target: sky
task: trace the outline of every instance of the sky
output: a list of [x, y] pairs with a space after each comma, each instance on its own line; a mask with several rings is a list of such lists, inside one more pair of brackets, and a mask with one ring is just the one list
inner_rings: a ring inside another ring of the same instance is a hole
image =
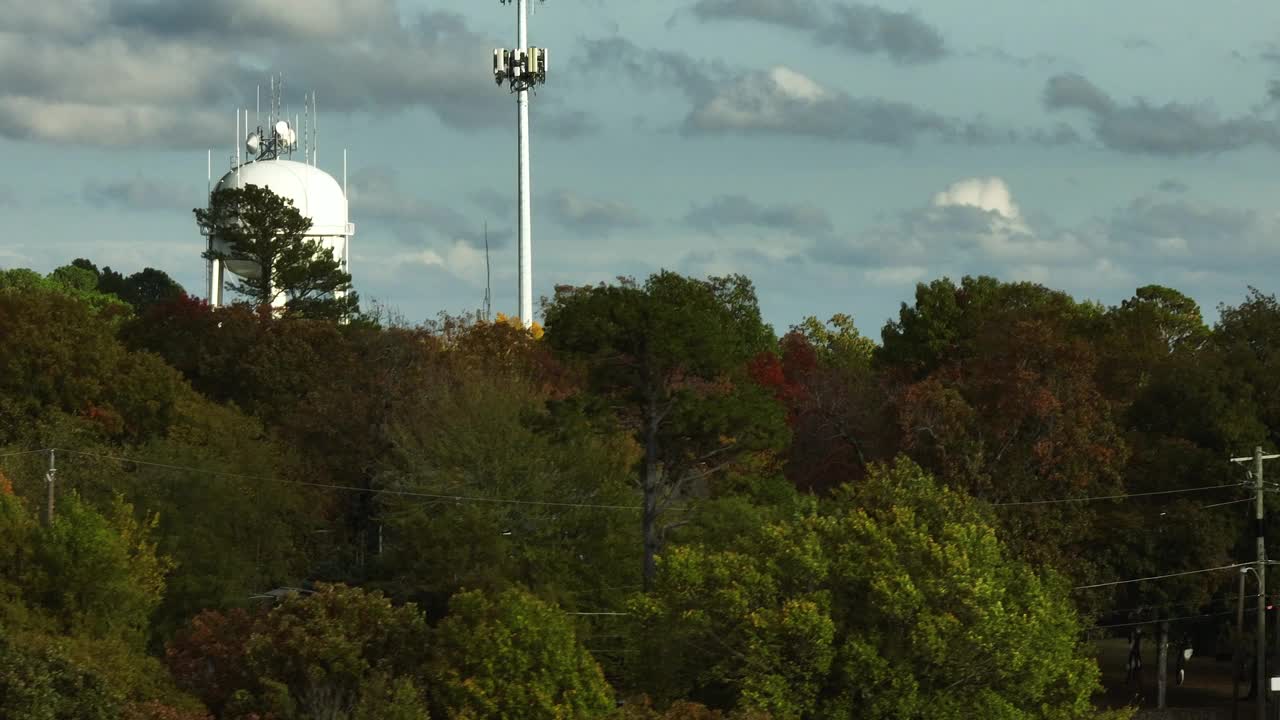
[[[1280, 216], [1275, 208], [1280, 137], [1280, 4], [1223, 0], [1213, 3], [1089, 0], [1061, 3], [936, 0], [874, 4], [833, 0], [549, 0], [532, 3], [529, 44], [550, 49], [548, 81], [531, 100], [534, 298], [563, 284], [584, 285], [668, 269], [697, 276], [743, 273], [754, 280], [765, 318], [780, 332], [810, 315], [848, 314], [873, 338], [921, 282], [981, 274], [1036, 282], [1111, 306], [1146, 284], [1168, 285], [1196, 298], [1211, 321], [1219, 303], [1238, 304], [1251, 285], [1272, 293], [1280, 266]], [[259, 86], [282, 73], [291, 111], [301, 112], [304, 91], [318, 96], [318, 166], [340, 179], [347, 150], [354, 282], [363, 299], [392, 308], [410, 322], [475, 310], [484, 302], [487, 226], [495, 311], [516, 313], [516, 99], [491, 79], [492, 49], [515, 44], [516, 9], [492, 0], [41, 0], [0, 0], [0, 220], [0, 267], [53, 268], [83, 256], [128, 274], [149, 265], [167, 271], [193, 294], [204, 294], [203, 244], [191, 210], [207, 201], [207, 151], [212, 151], [215, 182], [235, 152], [237, 108], [254, 109]]]

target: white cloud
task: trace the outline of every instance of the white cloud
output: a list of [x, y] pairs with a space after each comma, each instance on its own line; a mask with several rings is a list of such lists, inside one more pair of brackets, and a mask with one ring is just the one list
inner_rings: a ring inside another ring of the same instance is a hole
[[34, 97], [0, 96], [0, 135], [53, 143], [79, 143], [109, 146], [205, 147], [226, 134], [227, 118], [207, 111], [194, 111], [150, 105], [108, 105], [62, 101]]
[[1009, 220], [1020, 219], [1021, 213], [1006, 182], [997, 176], [987, 178], [971, 178], [959, 181], [934, 196], [933, 203], [936, 207], [955, 206], [968, 206], [994, 212]]

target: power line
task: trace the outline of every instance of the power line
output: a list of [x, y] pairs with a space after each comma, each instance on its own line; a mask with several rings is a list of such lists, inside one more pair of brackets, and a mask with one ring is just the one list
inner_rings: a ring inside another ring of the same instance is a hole
[[2, 454], [0, 454], [0, 458], [5, 458], [31, 454], [46, 453], [50, 451], [49, 447], [44, 449], [32, 450], [13, 452]]
[[1106, 500], [1113, 500], [1140, 497], [1179, 494], [1228, 488], [1241, 487], [1241, 483], [1229, 483], [1219, 485], [1149, 492], [1120, 494], [1105, 496], [1097, 496], [1078, 498], [1064, 498], [993, 503], [994, 506], [1018, 506], [1080, 502], [1088, 502]]
[[300, 486], [382, 495], [483, 503], [568, 508], [639, 511], [641, 506], [582, 503], [485, 497], [447, 494], [439, 494], [401, 490], [369, 488], [345, 485], [329, 484], [227, 472], [145, 461], [124, 457], [70, 450], [58, 450], [66, 453], [88, 457], [131, 463], [139, 465], [230, 478], [270, 482]]
[[1236, 563], [1229, 565], [1202, 569], [1171, 573], [1161, 575], [1113, 581], [1072, 587], [1072, 591], [1089, 589], [1156, 580], [1233, 569], [1253, 565], [1253, 563]]
[[[1207, 601], [1195, 600], [1179, 602], [1172, 602], [1125, 608], [1108, 608], [1095, 614], [1104, 615], [1113, 615], [1127, 613], [1193, 606], [1198, 607], [1206, 606], [1221, 602], [1229, 602], [1239, 600], [1242, 596], [1234, 595], [1215, 598], [1211, 598]], [[1257, 598], [1257, 594], [1243, 596], [1244, 600]]]
[[1243, 498], [1241, 499], [1201, 506], [1199, 509], [1206, 509], [1248, 502], [1253, 502], [1255, 498]]
[[[1110, 628], [1129, 627], [1152, 624], [1156, 622], [1172, 622], [1225, 616], [1235, 614], [1234, 610], [1220, 612], [1169, 618], [1162, 618], [1144, 621], [1095, 625], [1084, 628], [1084, 630], [1105, 629]], [[1255, 612], [1257, 609], [1250, 608], [1246, 608], [1245, 613]]]

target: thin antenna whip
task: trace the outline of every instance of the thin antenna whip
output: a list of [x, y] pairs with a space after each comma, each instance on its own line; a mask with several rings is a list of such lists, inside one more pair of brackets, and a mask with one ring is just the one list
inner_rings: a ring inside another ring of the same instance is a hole
[[487, 229], [487, 221], [484, 225], [485, 260], [486, 262], [486, 282], [483, 311], [485, 323], [489, 321], [491, 316], [491, 274], [489, 245]]

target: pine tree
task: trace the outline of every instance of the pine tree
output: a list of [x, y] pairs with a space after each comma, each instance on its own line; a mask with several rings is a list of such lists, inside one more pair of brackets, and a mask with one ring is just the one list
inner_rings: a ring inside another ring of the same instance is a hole
[[353, 292], [350, 274], [344, 271], [340, 260], [318, 240], [307, 236], [312, 223], [288, 199], [277, 195], [268, 188], [250, 184], [242, 188], [221, 189], [213, 193], [208, 209], [195, 208], [197, 225], [223, 249], [211, 249], [202, 255], [208, 260], [251, 262], [262, 270], [251, 277], [240, 277], [226, 285], [228, 289], [247, 298], [253, 305], [272, 307], [283, 297], [287, 316], [337, 320], [350, 315], [358, 309], [358, 295]]

